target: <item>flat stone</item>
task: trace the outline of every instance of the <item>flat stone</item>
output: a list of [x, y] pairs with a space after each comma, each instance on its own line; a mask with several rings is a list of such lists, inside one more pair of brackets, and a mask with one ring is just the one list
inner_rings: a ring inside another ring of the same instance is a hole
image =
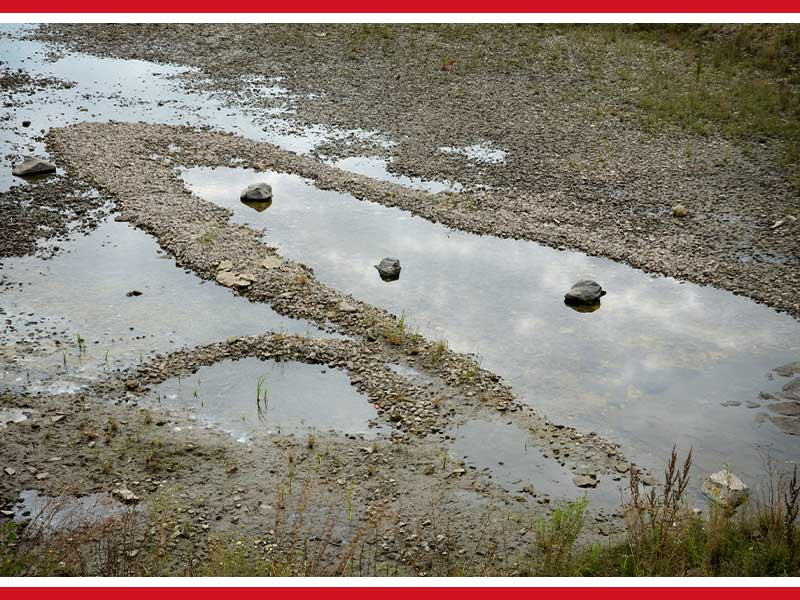
[[10, 467], [6, 467], [5, 469], [4, 467], [4, 473], [9, 476], [12, 476], [16, 474], [16, 470], [14, 468]]
[[785, 377], [789, 377], [793, 375], [800, 374], [800, 361], [796, 361], [773, 369], [773, 371], [780, 375]]
[[232, 261], [228, 260], [224, 260], [219, 263], [218, 267], [218, 271], [229, 271], [233, 269], [233, 265]]
[[216, 276], [216, 280], [222, 285], [233, 288], [248, 287], [251, 282], [230, 271], [219, 271]]
[[767, 408], [771, 411], [784, 416], [800, 416], [800, 402], [786, 401], [788, 402], [778, 402], [771, 405]]
[[782, 391], [784, 397], [790, 400], [800, 401], [800, 378], [796, 378], [783, 386]]
[[13, 175], [23, 177], [48, 173], [52, 173], [56, 171], [56, 166], [52, 163], [33, 157], [25, 157], [23, 162], [13, 166], [12, 173]]
[[266, 257], [258, 263], [260, 267], [267, 269], [273, 269], [281, 266], [284, 262], [280, 258], [274, 257]]
[[573, 481], [577, 487], [582, 488], [593, 488], [597, 487], [598, 483], [596, 476], [592, 475], [579, 475], [575, 477], [574, 476]]
[[784, 433], [791, 435], [795, 435], [800, 436], [800, 417], [776, 416], [769, 416], [770, 420]]
[[574, 284], [570, 290], [565, 295], [565, 301], [567, 304], [584, 305], [595, 305], [599, 303], [601, 297], [605, 295], [606, 293], [599, 284], [591, 280], [581, 280]]
[[358, 307], [346, 301], [343, 301], [339, 304], [338, 309], [339, 311], [347, 313], [354, 313], [358, 312]]

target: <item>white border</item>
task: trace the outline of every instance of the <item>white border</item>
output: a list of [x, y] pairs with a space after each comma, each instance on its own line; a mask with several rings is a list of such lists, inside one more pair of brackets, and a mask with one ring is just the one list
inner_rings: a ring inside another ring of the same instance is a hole
[[162, 577], [117, 577], [103, 578], [99, 577], [71, 578], [47, 577], [43, 578], [0, 578], [0, 588], [59, 587], [176, 587], [186, 588], [207, 587], [334, 587], [390, 587], [428, 588], [445, 587], [501, 587], [518, 588], [551, 587], [595, 588], [604, 587], [644, 587], [763, 588], [770, 587], [779, 588], [800, 586], [800, 578], [769, 578], [657, 577], [622, 578], [604, 577], [597, 578], [583, 577], [526, 578], [522, 577], [437, 577], [433, 578], [417, 577], [275, 577]]
[[[335, 13], [330, 14], [290, 13], [157, 13], [40, 13], [0, 14], [0, 22], [15, 23], [102, 23], [106, 22], [225, 23], [271, 22], [278, 23], [604, 23], [800, 23], [800, 13], [494, 13], [490, 14], [408, 13]], [[800, 578], [715, 578], [711, 577], [693, 578], [615, 578], [607, 577], [595, 578], [567, 577], [545, 578], [504, 577], [442, 578], [403, 577], [277, 578], [231, 577], [67, 578], [0, 578], [0, 588], [68, 587], [266, 587], [426, 587], [507, 587], [514, 588], [537, 587], [567, 587], [584, 588], [607, 587], [711, 587], [716, 588], [741, 587], [800, 587]]]
[[555, 13], [346, 13], [171, 13], [0, 13], [0, 21], [12, 23], [116, 23], [144, 22], [179, 23], [240, 23], [261, 22], [284, 23], [796, 23], [800, 22], [800, 12], [792, 13]]

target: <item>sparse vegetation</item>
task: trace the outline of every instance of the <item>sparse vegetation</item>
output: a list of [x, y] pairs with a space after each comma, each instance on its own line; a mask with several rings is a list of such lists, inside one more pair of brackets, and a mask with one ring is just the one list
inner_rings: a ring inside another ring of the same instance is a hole
[[[533, 520], [534, 543], [527, 555], [516, 557], [513, 565], [492, 545], [483, 553], [492, 559], [476, 564], [455, 557], [436, 564], [432, 575], [641, 576], [645, 575], [678, 576], [773, 576], [800, 575], [800, 485], [796, 470], [789, 476], [775, 477], [764, 494], [736, 512], [723, 510], [712, 504], [707, 515], [692, 509], [685, 498], [691, 465], [691, 454], [679, 465], [675, 450], [667, 465], [663, 487], [644, 494], [637, 472], [630, 471], [629, 496], [624, 507], [624, 531], [610, 542], [579, 545], [589, 508], [586, 495], [555, 508], [549, 517]], [[14, 523], [0, 523], [0, 575], [37, 574], [41, 575], [98, 573], [103, 575], [158, 574], [175, 573], [236, 576], [317, 575], [380, 575], [397, 574], [397, 568], [363, 560], [365, 535], [378, 532], [379, 515], [352, 533], [349, 543], [329, 552], [337, 524], [332, 518], [317, 532], [307, 530], [304, 519], [309, 502], [306, 486], [292, 496], [290, 483], [278, 485], [273, 535], [269, 544], [240, 535], [209, 538], [207, 560], [176, 565], [175, 549], [169, 540], [191, 540], [189, 525], [179, 522], [186, 509], [177, 493], [163, 492], [151, 503], [148, 526], [136, 510], [87, 528], [63, 533], [48, 533], [46, 526], [57, 507], [50, 507], [20, 531]], [[344, 487], [347, 527], [354, 527], [354, 481]], [[147, 543], [142, 542], [142, 532], [148, 530]], [[287, 521], [285, 517], [291, 511], [296, 517]], [[448, 461], [443, 452], [443, 470]], [[133, 553], [135, 539], [141, 540]]]

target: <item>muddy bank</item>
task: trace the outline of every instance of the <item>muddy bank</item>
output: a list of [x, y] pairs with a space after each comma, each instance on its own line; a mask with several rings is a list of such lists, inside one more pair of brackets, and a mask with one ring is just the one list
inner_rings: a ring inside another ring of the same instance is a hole
[[[729, 289], [798, 316], [800, 308], [793, 290], [798, 286], [798, 195], [774, 163], [775, 145], [767, 139], [742, 149], [716, 135], [700, 136], [669, 129], [653, 135], [631, 125], [631, 108], [624, 96], [625, 71], [647, 70], [650, 56], [667, 71], [679, 68], [681, 56], [665, 48], [660, 51], [632, 38], [626, 53], [609, 57], [593, 38], [547, 28], [511, 27], [173, 25], [51, 25], [41, 35], [88, 52], [198, 66], [210, 81], [197, 77], [194, 86], [222, 91], [231, 101], [267, 108], [285, 104], [287, 94], [299, 122], [325, 123], [385, 132], [400, 143], [394, 146], [374, 145], [370, 154], [394, 157], [390, 168], [404, 173], [467, 183], [471, 193], [443, 197], [435, 202], [403, 196], [389, 200], [420, 215], [468, 231], [535, 240], [556, 247], [569, 247], [623, 261], [644, 270]], [[279, 84], [290, 91], [281, 98], [259, 93], [251, 78], [285, 77]], [[321, 149], [329, 156], [353, 155], [352, 141], [345, 138]], [[688, 216], [673, 218], [671, 208], [679, 203], [687, 207]]]
[[[125, 555], [113, 574], [199, 574], [191, 568], [204, 563], [217, 540], [244, 540], [253, 556], [269, 558], [311, 549], [321, 554], [320, 568], [326, 573], [340, 563], [346, 552], [353, 552], [354, 574], [376, 574], [377, 567], [389, 564], [393, 573], [420, 574], [453, 566], [488, 565], [511, 558], [511, 563], [534, 550], [532, 520], [550, 511], [550, 498], [545, 494], [509, 492], [482, 471], [467, 467], [436, 440], [417, 440], [412, 444], [385, 438], [373, 440], [318, 431], [312, 436], [281, 435], [259, 436], [246, 445], [178, 413], [145, 407], [140, 389], [112, 381], [92, 392], [54, 396], [2, 395], [1, 406], [15, 408], [25, 417], [3, 425], [0, 446], [3, 462], [0, 477], [0, 503], [4, 520], [14, 513], [22, 523], [33, 518], [36, 528], [76, 497], [108, 497], [117, 510], [137, 510], [137, 524], [108, 522], [126, 530]], [[76, 548], [83, 543], [91, 551], [102, 528], [87, 525], [87, 531], [79, 535], [72, 528], [59, 565], [44, 562], [27, 565], [33, 575], [40, 567], [47, 574], [104, 574], [102, 565], [77, 561]], [[614, 532], [615, 511], [598, 509], [586, 539]], [[229, 349], [268, 348], [267, 337], [231, 341]], [[18, 499], [41, 495], [42, 514], [28, 513]], [[229, 354], [222, 345], [198, 349], [202, 361], [214, 354]], [[191, 352], [166, 359], [163, 365], [191, 364]], [[161, 368], [154, 365], [146, 370], [159, 373]], [[98, 521], [111, 516], [100, 511]], [[107, 533], [100, 540], [110, 544]]]

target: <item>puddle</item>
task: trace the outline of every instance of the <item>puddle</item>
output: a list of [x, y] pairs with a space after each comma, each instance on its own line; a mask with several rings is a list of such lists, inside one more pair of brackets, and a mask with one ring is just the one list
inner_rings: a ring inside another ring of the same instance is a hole
[[123, 505], [106, 493], [96, 493], [81, 497], [67, 496], [50, 497], [42, 495], [36, 490], [23, 490], [20, 494], [20, 500], [13, 507], [13, 520], [18, 522], [27, 521], [40, 532], [53, 532], [57, 530], [67, 530], [96, 525], [111, 517], [119, 516], [131, 509]]
[[[152, 352], [170, 352], [182, 347], [224, 340], [230, 336], [252, 335], [268, 331], [329, 337], [310, 323], [278, 315], [267, 305], [253, 303], [212, 282], [205, 282], [177, 267], [174, 260], [166, 256], [152, 237], [123, 223], [107, 219], [91, 234], [62, 245], [63, 252], [47, 260], [31, 256], [7, 259], [0, 263], [3, 285], [0, 289], [0, 347], [6, 360], [2, 384], [9, 387], [22, 386], [35, 393], [74, 392], [87, 382], [111, 370], [136, 365]], [[127, 295], [134, 290], [141, 292], [139, 296]], [[84, 341], [79, 347], [78, 336]]]
[[[12, 154], [31, 154], [47, 157], [40, 131], [84, 121], [128, 121], [210, 127], [235, 133], [251, 139], [269, 142], [298, 153], [309, 154], [319, 145], [341, 139], [362, 140], [388, 147], [393, 143], [375, 131], [345, 130], [317, 125], [307, 126], [279, 117], [293, 112], [293, 97], [284, 86], [278, 84], [283, 78], [245, 77], [239, 94], [203, 91], [194, 85], [201, 81], [199, 71], [192, 68], [134, 60], [118, 59], [68, 52], [53, 61], [47, 58], [57, 46], [21, 38], [36, 26], [0, 23], [0, 69], [23, 69], [33, 77], [51, 77], [75, 83], [70, 89], [51, 87], [36, 89], [31, 96], [25, 91], [10, 92], [8, 98], [12, 105], [1, 110], [10, 117], [7, 121], [0, 120], [0, 157]], [[432, 182], [390, 174], [380, 160], [364, 158], [348, 162], [345, 168], [398, 183], [431, 190], [449, 189], [456, 184]], [[15, 185], [26, 185], [25, 180], [11, 176], [10, 164], [0, 169], [0, 193]], [[21, 126], [24, 119], [32, 122], [28, 128]]]
[[[228, 360], [200, 369], [191, 377], [169, 379], [152, 389], [151, 399], [165, 408], [186, 411], [207, 423], [229, 432], [240, 441], [246, 441], [258, 432], [307, 434], [311, 432], [333, 430], [339, 432], [373, 438], [382, 430], [371, 426], [370, 421], [377, 418], [377, 412], [367, 397], [354, 388], [345, 372], [320, 365], [246, 358], [236, 361]], [[260, 393], [261, 402], [256, 401]]]
[[332, 165], [344, 170], [381, 180], [388, 181], [406, 187], [424, 190], [432, 193], [447, 192], [458, 192], [463, 190], [463, 186], [459, 183], [448, 181], [435, 181], [425, 180], [421, 178], [395, 174], [388, 170], [389, 160], [375, 157], [348, 157], [331, 163]]
[[[343, 193], [319, 190], [299, 176], [225, 168], [185, 171], [184, 178], [193, 193], [234, 210], [234, 220], [266, 228], [268, 239], [285, 257], [308, 264], [323, 283], [399, 315], [405, 310], [407, 321], [429, 339], [446, 339], [452, 350], [477, 353], [483, 366], [505, 377], [522, 399], [553, 420], [621, 442], [623, 452], [639, 464], [660, 473], [675, 442], [682, 451], [694, 447], [695, 464], [700, 472], [713, 472], [726, 463], [751, 480], [762, 471], [764, 453], [769, 452], [780, 465], [798, 459], [798, 438], [783, 434], [772, 422], [759, 421], [743, 403], [757, 398], [760, 391], [779, 391], [780, 383], [766, 378], [772, 368], [798, 359], [800, 352], [800, 322], [726, 291], [655, 277], [606, 259], [552, 249], [529, 242], [501, 239], [455, 231], [396, 209], [357, 200]], [[563, 304], [564, 294], [577, 280], [595, 279], [608, 291], [599, 310], [591, 313], [575, 312]], [[238, 202], [239, 190], [262, 179], [273, 185], [274, 201], [268, 210], [258, 213]], [[373, 265], [386, 256], [399, 258], [403, 269], [398, 281], [383, 283]], [[721, 406], [731, 400], [742, 402], [741, 407]]]
[[499, 164], [504, 162], [507, 154], [507, 152], [501, 149], [492, 147], [487, 141], [483, 143], [464, 147], [441, 147], [437, 149], [441, 152], [452, 154], [459, 154], [464, 156], [475, 163]]
[[554, 500], [563, 498], [574, 499], [586, 493], [592, 509], [602, 508], [613, 511], [619, 508], [621, 501], [621, 484], [612, 480], [611, 475], [599, 475], [597, 488], [580, 488], [573, 482], [574, 474], [555, 460], [544, 456], [539, 448], [535, 446], [528, 432], [513, 424], [484, 421], [470, 421], [452, 430], [450, 434], [454, 439], [450, 451], [464, 460], [468, 466], [485, 471], [494, 481], [510, 491], [527, 496], [532, 499], [546, 495]]
[[16, 409], [0, 408], [0, 429], [4, 428], [9, 424], [15, 424], [23, 422], [27, 420], [29, 411], [27, 411], [20, 409]]
[[435, 380], [427, 374], [421, 372], [413, 367], [392, 363], [386, 363], [386, 366], [393, 371], [407, 380], [417, 385], [430, 386], [435, 384]]

